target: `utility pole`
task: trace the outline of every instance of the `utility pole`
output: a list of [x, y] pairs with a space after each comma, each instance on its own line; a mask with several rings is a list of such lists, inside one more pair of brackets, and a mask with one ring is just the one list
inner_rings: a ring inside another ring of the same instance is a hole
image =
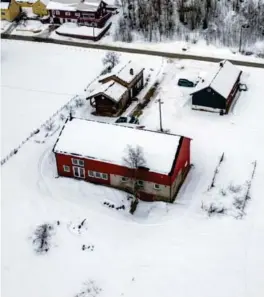
[[159, 99], [156, 101], [159, 105], [159, 115], [160, 127], [160, 131], [163, 132], [162, 121], [162, 113], [161, 106], [164, 102], [161, 101], [161, 99]]

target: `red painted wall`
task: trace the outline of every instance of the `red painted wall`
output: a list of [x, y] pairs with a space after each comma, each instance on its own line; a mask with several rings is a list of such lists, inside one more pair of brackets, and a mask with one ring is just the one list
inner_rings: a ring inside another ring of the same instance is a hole
[[[110, 180], [106, 181], [107, 180], [96, 179], [90, 178], [92, 177], [87, 177], [88, 173], [88, 170], [96, 171], [101, 173], [114, 174], [122, 176], [126, 176], [128, 177], [132, 175], [132, 170], [125, 167], [120, 166], [96, 160], [83, 158], [82, 157], [60, 154], [56, 153], [57, 170], [59, 175], [69, 177], [74, 177], [72, 171], [68, 173], [63, 171], [63, 165], [67, 165], [71, 167], [71, 171], [73, 166], [71, 160], [72, 158], [79, 159], [84, 161], [85, 175], [87, 180], [92, 181], [97, 181], [97, 182], [101, 181], [105, 184], [110, 184]], [[143, 169], [138, 171], [137, 178], [146, 181], [154, 182], [155, 183], [165, 185], [170, 185], [171, 181], [170, 176], [153, 172], [147, 171]]]
[[182, 143], [178, 156], [173, 172], [171, 178], [171, 183], [172, 185], [177, 176], [179, 171], [183, 168], [185, 168], [185, 164], [187, 161], [187, 166], [191, 165], [190, 164], [190, 145], [191, 139], [183, 137], [182, 142]]

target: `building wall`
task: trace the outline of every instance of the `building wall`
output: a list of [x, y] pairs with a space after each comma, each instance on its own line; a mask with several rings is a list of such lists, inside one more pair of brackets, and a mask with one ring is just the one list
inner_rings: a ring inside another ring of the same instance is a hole
[[[74, 177], [73, 171], [73, 167], [79, 167], [84, 168], [85, 172], [85, 177], [82, 179], [95, 183], [102, 184], [124, 189], [126, 190], [131, 189], [132, 183], [132, 179], [127, 182], [122, 182], [122, 177], [127, 177], [129, 178], [134, 175], [132, 169], [125, 167], [99, 161], [76, 156], [61, 154], [56, 153], [56, 159], [58, 175], [66, 177]], [[157, 173], [148, 171], [144, 169], [137, 170], [137, 180], [144, 180], [144, 186], [140, 192], [143, 200], [170, 200], [170, 194], [171, 178], [167, 175]], [[91, 177], [88, 175], [88, 171], [92, 171], [107, 174], [107, 179], [97, 178]], [[77, 159], [84, 161], [84, 166], [76, 166], [72, 164], [72, 158]], [[63, 165], [69, 166], [70, 171], [65, 173]], [[160, 186], [160, 190], [155, 190], [154, 185], [157, 184]]]
[[[155, 189], [155, 183], [156, 185], [157, 183], [150, 181], [146, 181], [145, 180], [144, 185], [140, 191], [143, 195], [142, 196], [146, 193], [151, 195], [152, 197], [153, 195], [152, 200], [161, 200], [163, 197], [166, 201], [170, 199], [170, 185], [168, 185], [158, 184], [160, 189]], [[110, 177], [110, 184], [115, 187], [119, 188], [128, 189], [132, 190], [135, 180], [129, 178], [128, 181], [122, 181], [123, 176], [119, 175], [111, 174]]]
[[198, 106], [202, 106], [219, 109], [225, 109], [226, 107], [226, 99], [224, 98], [209, 87], [194, 94], [193, 93], [192, 100], [192, 105]]
[[228, 111], [237, 93], [239, 88], [240, 78], [242, 71], [239, 76], [230, 93], [227, 99], [226, 104], [226, 110]]
[[100, 94], [94, 97], [96, 112], [99, 115], [110, 115], [110, 116], [116, 113], [118, 109], [118, 107], [116, 103], [115, 103], [107, 97], [102, 94]]
[[171, 180], [172, 187], [171, 188], [171, 199], [173, 199], [178, 191], [181, 184], [182, 183], [186, 172], [190, 166], [190, 144], [191, 140], [188, 138], [182, 137], [181, 139], [181, 143], [176, 162], [174, 169], [172, 173]]
[[32, 9], [33, 13], [39, 16], [44, 16], [48, 15], [48, 12], [46, 8], [46, 5], [39, 0], [38, 2], [37, 0], [37, 2], [33, 4]]
[[11, 2], [8, 9], [1, 9], [1, 19], [3, 20], [12, 21], [20, 14], [21, 10], [20, 6], [13, 0], [11, 0]]

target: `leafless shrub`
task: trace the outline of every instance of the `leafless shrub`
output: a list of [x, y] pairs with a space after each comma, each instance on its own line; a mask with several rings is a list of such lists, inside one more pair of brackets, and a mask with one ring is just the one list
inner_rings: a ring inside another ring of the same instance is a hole
[[44, 127], [46, 131], [50, 132], [51, 131], [55, 128], [55, 124], [54, 121], [48, 121], [45, 125]]
[[222, 196], [226, 196], [227, 194], [226, 190], [222, 189], [221, 188], [220, 193]]
[[83, 106], [84, 104], [84, 100], [80, 98], [79, 98], [75, 100], [75, 104], [76, 108], [79, 108]]
[[49, 251], [50, 247], [50, 240], [54, 227], [50, 224], [44, 224], [37, 227], [34, 233], [33, 240], [33, 245], [35, 245], [35, 251], [38, 253], [46, 253]]
[[242, 188], [240, 185], [235, 185], [231, 183], [230, 184], [228, 188], [230, 192], [237, 193], [241, 192]]
[[75, 297], [95, 297], [99, 295], [101, 293], [102, 289], [97, 285], [96, 284], [93, 280], [90, 280], [84, 283], [84, 289], [79, 293], [74, 296]]
[[113, 52], [107, 52], [105, 56], [102, 61], [104, 65], [108, 65], [112, 68], [111, 69], [115, 67], [119, 62], [119, 55], [117, 53]]

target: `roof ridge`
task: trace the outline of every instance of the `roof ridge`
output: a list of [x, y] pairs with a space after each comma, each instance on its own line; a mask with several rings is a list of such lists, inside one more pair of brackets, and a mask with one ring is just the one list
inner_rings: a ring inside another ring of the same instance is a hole
[[217, 72], [213, 78], [212, 79], [209, 85], [210, 87], [211, 85], [219, 73], [223, 68], [223, 66], [221, 66], [220, 65], [220, 63], [222, 63], [222, 62], [223, 61], [224, 61], [223, 64], [226, 64], [224, 63], [228, 60], [224, 60], [221, 61], [219, 63], [220, 68], [219, 66], [219, 68]]

